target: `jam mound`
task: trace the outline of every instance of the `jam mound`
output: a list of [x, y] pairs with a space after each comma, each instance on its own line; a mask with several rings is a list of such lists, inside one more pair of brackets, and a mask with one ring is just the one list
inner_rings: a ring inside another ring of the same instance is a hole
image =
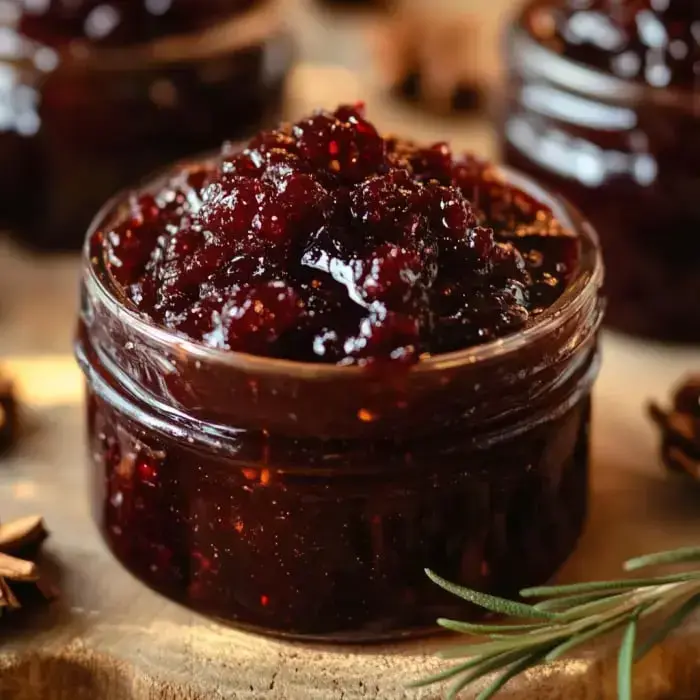
[[606, 71], [626, 80], [638, 80], [655, 87], [665, 87], [673, 85], [688, 86], [695, 84], [700, 58], [700, 35], [697, 31], [698, 8], [697, 3], [687, 0], [546, 0], [533, 8], [527, 18], [530, 31], [550, 48], [574, 60]]
[[578, 240], [561, 227], [551, 211], [522, 192], [504, 184], [492, 167], [471, 157], [455, 158], [445, 144], [424, 147], [384, 137], [366, 120], [362, 106], [342, 106], [333, 113], [319, 112], [294, 124], [257, 135], [241, 150], [226, 145], [216, 163], [177, 172], [162, 191], [131, 196], [129, 213], [103, 234], [107, 260], [113, 276], [136, 307], [157, 323], [211, 347], [293, 360], [360, 365], [376, 359], [414, 363], [424, 355], [448, 352], [483, 343], [521, 330], [561, 296], [578, 261]]

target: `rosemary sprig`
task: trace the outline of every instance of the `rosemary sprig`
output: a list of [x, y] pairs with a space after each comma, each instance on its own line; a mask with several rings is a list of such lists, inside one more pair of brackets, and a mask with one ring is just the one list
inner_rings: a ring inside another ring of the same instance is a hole
[[[576, 648], [620, 629], [624, 630], [619, 652], [617, 684], [619, 700], [632, 700], [633, 665], [682, 624], [687, 617], [700, 606], [700, 569], [660, 576], [529, 588], [520, 592], [522, 599], [543, 598], [535, 604], [507, 600], [452, 584], [431, 571], [426, 569], [427, 575], [442, 588], [490, 612], [517, 619], [515, 624], [474, 624], [445, 619], [438, 620], [439, 625], [459, 634], [485, 636], [486, 640], [449, 648], [438, 654], [444, 659], [464, 659], [444, 671], [410, 685], [416, 687], [452, 680], [446, 699], [452, 700], [475, 682], [496, 671], [501, 673], [477, 696], [477, 700], [487, 700], [495, 695], [513, 678], [536, 665], [552, 662]], [[634, 571], [657, 565], [700, 563], [700, 547], [685, 547], [631, 559], [624, 564], [625, 571]], [[637, 641], [639, 621], [656, 615], [665, 610], [665, 617], [644, 639]]]

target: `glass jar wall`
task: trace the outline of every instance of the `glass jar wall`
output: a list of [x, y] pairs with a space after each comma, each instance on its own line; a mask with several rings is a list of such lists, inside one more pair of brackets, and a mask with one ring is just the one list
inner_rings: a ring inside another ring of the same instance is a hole
[[474, 349], [439, 355], [398, 372], [376, 373], [366, 369], [268, 359], [229, 351], [212, 350], [151, 324], [130, 308], [106, 267], [99, 234], [129, 204], [122, 198], [109, 205], [95, 223], [86, 248], [77, 353], [87, 381], [87, 416], [95, 517], [110, 548], [125, 566], [151, 587], [192, 608], [249, 629], [275, 635], [343, 641], [373, 640], [425, 633], [439, 616], [460, 617], [472, 613], [467, 604], [440, 591], [424, 574], [425, 566], [460, 583], [507, 596], [550, 577], [573, 549], [583, 526], [586, 510], [591, 386], [598, 368], [597, 333], [601, 312], [602, 266], [595, 236], [577, 215], [527, 181], [508, 173], [506, 178], [552, 208], [561, 221], [579, 234], [581, 266], [561, 299], [524, 332]]
[[700, 295], [700, 238], [692, 233], [700, 228], [700, 183], [696, 165], [700, 157], [700, 39], [692, 28], [698, 17], [693, 3], [675, 0], [666, 3], [597, 1], [592, 3], [575, 3], [564, 0], [530, 2], [508, 31], [508, 87], [501, 133], [504, 160], [560, 191], [583, 211], [599, 232], [608, 266], [613, 272], [607, 282], [609, 306], [605, 321], [624, 332], [670, 341], [700, 342], [700, 310], [695, 301]]

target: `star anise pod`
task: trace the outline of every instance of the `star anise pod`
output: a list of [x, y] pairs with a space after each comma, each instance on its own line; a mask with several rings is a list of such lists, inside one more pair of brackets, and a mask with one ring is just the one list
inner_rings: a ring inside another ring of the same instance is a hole
[[668, 470], [689, 474], [695, 481], [700, 481], [700, 375], [691, 375], [677, 387], [673, 395], [673, 401], [671, 410], [664, 410], [655, 403], [650, 406], [650, 415], [662, 431], [661, 457]]
[[3, 608], [15, 609], [21, 607], [21, 596], [18, 589], [25, 591], [32, 587], [45, 597], [50, 597], [54, 594], [41, 581], [36, 564], [26, 557], [33, 557], [48, 533], [40, 516], [29, 516], [0, 525], [0, 613]]
[[18, 406], [12, 382], [0, 372], [0, 454], [8, 450], [13, 446], [17, 439], [19, 426], [18, 411]]

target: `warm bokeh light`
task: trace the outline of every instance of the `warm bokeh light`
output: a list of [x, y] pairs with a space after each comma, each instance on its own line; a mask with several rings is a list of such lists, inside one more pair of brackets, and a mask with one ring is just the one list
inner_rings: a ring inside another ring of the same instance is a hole
[[18, 393], [24, 402], [34, 407], [43, 407], [79, 403], [82, 397], [83, 384], [82, 377], [73, 357], [69, 355], [41, 355], [3, 358], [3, 365], [16, 385]]

